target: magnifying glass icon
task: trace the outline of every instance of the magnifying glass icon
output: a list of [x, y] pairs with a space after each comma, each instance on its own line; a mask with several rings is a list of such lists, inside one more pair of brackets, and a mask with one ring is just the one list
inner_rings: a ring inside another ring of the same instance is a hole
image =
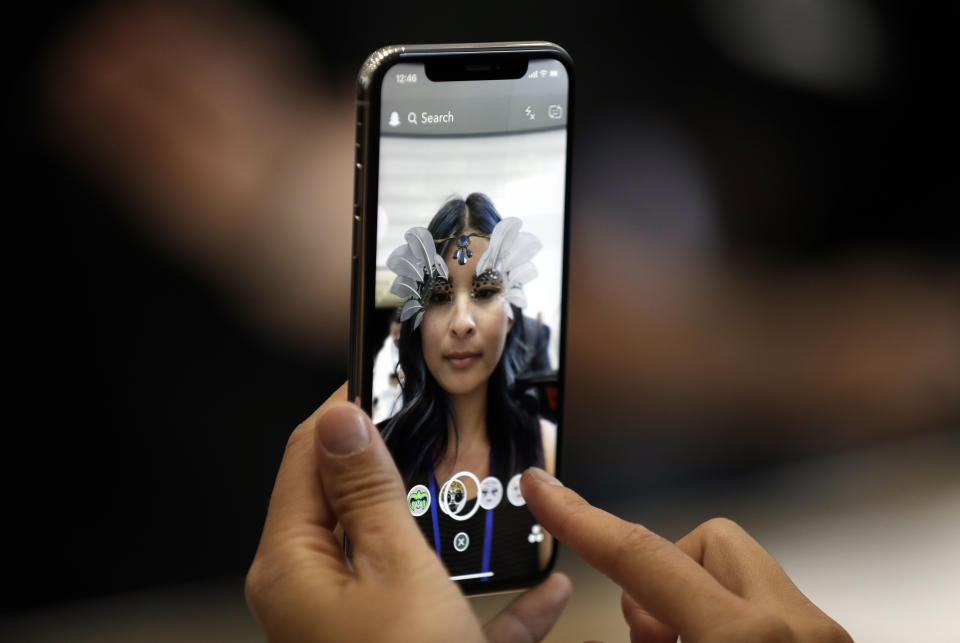
[[415, 112], [409, 112], [408, 115], [408, 122], [412, 124], [417, 124], [417, 117]]

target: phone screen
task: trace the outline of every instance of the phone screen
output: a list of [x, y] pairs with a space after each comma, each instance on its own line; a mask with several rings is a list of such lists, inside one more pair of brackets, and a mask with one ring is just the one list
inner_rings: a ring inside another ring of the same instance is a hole
[[410, 512], [454, 579], [468, 591], [490, 591], [528, 582], [548, 568], [554, 545], [526, 507], [519, 486], [520, 473], [533, 464], [557, 474], [563, 363], [569, 73], [562, 62], [551, 58], [530, 59], [519, 77], [484, 80], [450, 80], [430, 78], [423, 62], [400, 62], [386, 70], [380, 85], [379, 162], [377, 180], [374, 312], [367, 321], [380, 330], [373, 340], [371, 415], [387, 442], [405, 482]]

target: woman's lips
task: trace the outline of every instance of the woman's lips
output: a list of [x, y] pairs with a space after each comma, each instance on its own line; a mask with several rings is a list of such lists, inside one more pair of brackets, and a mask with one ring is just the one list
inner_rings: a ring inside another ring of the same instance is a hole
[[481, 353], [469, 352], [458, 352], [445, 355], [445, 359], [449, 361], [452, 366], [457, 369], [461, 369], [469, 367], [479, 359]]

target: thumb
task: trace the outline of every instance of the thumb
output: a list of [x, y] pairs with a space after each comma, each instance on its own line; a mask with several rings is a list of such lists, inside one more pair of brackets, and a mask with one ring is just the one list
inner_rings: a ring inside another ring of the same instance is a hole
[[316, 421], [317, 456], [323, 493], [334, 515], [351, 541], [354, 569], [361, 575], [368, 571], [377, 574], [406, 571], [412, 563], [422, 570], [424, 565], [434, 565], [442, 572], [439, 564], [416, 525], [405, 502], [405, 493], [400, 475], [384, 442], [366, 414], [354, 404], [338, 401]]

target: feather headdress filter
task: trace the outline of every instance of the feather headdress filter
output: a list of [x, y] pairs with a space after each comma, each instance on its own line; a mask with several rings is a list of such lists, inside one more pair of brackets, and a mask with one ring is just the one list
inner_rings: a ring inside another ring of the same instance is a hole
[[405, 300], [400, 315], [401, 322], [405, 321], [416, 314], [414, 328], [419, 328], [427, 302], [433, 289], [433, 282], [438, 278], [449, 279], [449, 271], [441, 256], [437, 254], [432, 235], [428, 229], [423, 227], [413, 227], [404, 234], [406, 244], [395, 249], [388, 258], [386, 264], [397, 275], [389, 291]]
[[488, 270], [499, 271], [505, 289], [502, 297], [505, 312], [509, 319], [514, 319], [511, 304], [520, 308], [527, 306], [523, 286], [538, 275], [537, 269], [530, 260], [542, 247], [541, 242], [530, 232], [521, 232], [522, 221], [515, 217], [509, 217], [498, 222], [491, 233], [488, 247], [478, 260], [475, 274], [480, 275]]

